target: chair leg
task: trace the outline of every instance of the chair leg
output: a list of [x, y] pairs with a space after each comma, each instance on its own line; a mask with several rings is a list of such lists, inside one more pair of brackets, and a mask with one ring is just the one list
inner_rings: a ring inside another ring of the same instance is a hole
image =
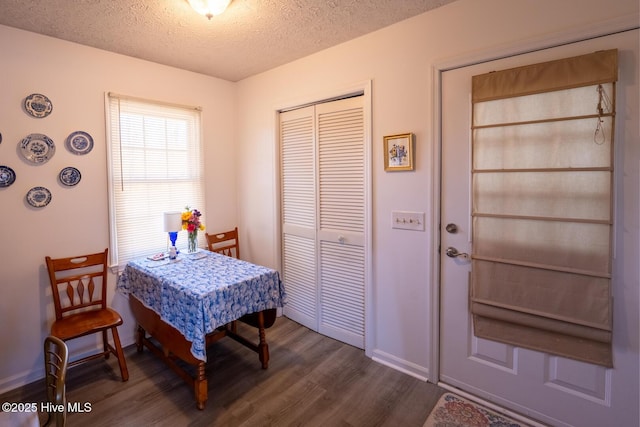
[[111, 328], [114, 342], [114, 346], [117, 354], [119, 365], [123, 382], [127, 381], [129, 377], [128, 370], [126, 365], [126, 361], [124, 355], [121, 345], [118, 332], [116, 327]]
[[103, 347], [104, 349], [105, 359], [108, 359], [110, 355], [109, 348], [109, 346], [107, 332], [108, 331], [104, 330], [102, 332]]

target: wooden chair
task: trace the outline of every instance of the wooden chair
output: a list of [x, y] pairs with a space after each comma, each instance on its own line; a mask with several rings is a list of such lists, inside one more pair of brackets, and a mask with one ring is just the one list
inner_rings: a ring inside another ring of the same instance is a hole
[[[238, 228], [236, 227], [232, 230], [215, 234], [209, 234], [205, 233], [207, 244], [210, 251], [219, 253], [231, 257], [239, 259], [240, 258], [239, 247]], [[233, 333], [237, 333], [237, 323], [235, 320], [226, 325], [227, 330]]]
[[47, 397], [47, 401], [59, 408], [64, 408], [64, 410], [55, 412], [47, 411], [48, 417], [47, 421], [44, 425], [48, 425], [53, 419], [56, 427], [60, 427], [66, 425], [67, 404], [65, 394], [65, 382], [68, 363], [68, 349], [64, 341], [54, 336], [47, 336], [44, 342], [44, 356], [45, 378]]
[[[61, 340], [52, 336], [47, 336], [44, 342], [44, 359], [45, 375], [46, 401], [37, 404], [37, 406], [28, 411], [18, 412], [0, 411], [0, 426], [35, 427], [54, 425], [57, 427], [64, 427], [66, 420], [67, 404], [65, 398], [65, 380], [68, 363], [68, 352], [66, 344]], [[51, 411], [44, 407], [45, 404], [56, 405], [56, 408], [62, 408], [62, 410]], [[29, 405], [35, 405], [34, 402]]]
[[[117, 329], [123, 322], [120, 314], [106, 305], [107, 295], [107, 270], [108, 248], [104, 252], [73, 257], [54, 259], [47, 256], [46, 261], [54, 301], [56, 318], [51, 327], [51, 335], [65, 341], [95, 333], [102, 333], [103, 351], [79, 359], [69, 363], [70, 367], [83, 362], [101, 357], [108, 358], [110, 353], [114, 354], [118, 360], [122, 381], [127, 381], [129, 376]], [[109, 343], [107, 334], [108, 329], [112, 332], [114, 346]]]
[[[210, 235], [205, 233], [209, 251], [216, 252], [232, 257], [240, 259], [238, 231], [236, 226], [233, 230]], [[277, 313], [277, 309], [271, 309], [264, 312], [264, 327], [269, 328], [273, 325], [276, 319]], [[243, 316], [240, 320], [254, 327], [258, 328], [259, 324], [258, 317], [259, 313], [251, 313]], [[231, 332], [235, 335], [237, 332], [237, 321], [234, 320], [225, 326], [227, 330]], [[239, 337], [238, 340], [243, 341], [242, 337]]]
[[215, 234], [205, 234], [209, 251], [220, 253], [231, 257], [240, 258], [238, 232], [238, 228], [236, 227], [232, 230]]

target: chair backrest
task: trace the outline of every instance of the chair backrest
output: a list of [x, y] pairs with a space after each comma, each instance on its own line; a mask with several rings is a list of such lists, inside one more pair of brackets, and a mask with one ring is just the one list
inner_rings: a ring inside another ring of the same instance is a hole
[[59, 338], [52, 336], [47, 336], [44, 342], [44, 360], [47, 400], [59, 408], [61, 404], [64, 411], [56, 411], [54, 415], [55, 426], [64, 426], [66, 421], [66, 397], [65, 382], [68, 363], [68, 349], [65, 343]]
[[104, 252], [65, 258], [53, 259], [47, 256], [46, 261], [55, 307], [56, 319], [58, 320], [68, 314], [93, 309], [106, 308], [107, 272], [108, 248]]
[[220, 253], [231, 257], [240, 258], [238, 233], [238, 229], [236, 226], [233, 230], [212, 234], [205, 233], [205, 234], [209, 251]]

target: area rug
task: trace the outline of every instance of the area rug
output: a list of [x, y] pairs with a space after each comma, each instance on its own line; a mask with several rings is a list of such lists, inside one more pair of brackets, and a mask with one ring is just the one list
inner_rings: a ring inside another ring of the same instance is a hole
[[529, 427], [529, 425], [513, 419], [458, 396], [450, 393], [445, 393], [441, 397], [425, 422], [424, 427]]

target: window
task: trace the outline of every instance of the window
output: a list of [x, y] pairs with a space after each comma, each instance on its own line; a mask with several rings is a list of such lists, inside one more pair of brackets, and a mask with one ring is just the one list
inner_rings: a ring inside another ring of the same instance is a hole
[[612, 366], [611, 345], [612, 318], [611, 269], [613, 214], [613, 134], [615, 111], [615, 81], [617, 77], [617, 50], [609, 50], [587, 55], [475, 76], [473, 82], [473, 255], [471, 310], [474, 315], [474, 330], [477, 336], [606, 366]]
[[[167, 250], [167, 234], [163, 229], [163, 213], [169, 211], [182, 211], [187, 206], [202, 210], [204, 205], [204, 181], [199, 108], [177, 106], [126, 97], [108, 93], [106, 110], [108, 137], [110, 232], [110, 266], [123, 268], [130, 259]], [[186, 247], [186, 233], [179, 233], [177, 247]]]

